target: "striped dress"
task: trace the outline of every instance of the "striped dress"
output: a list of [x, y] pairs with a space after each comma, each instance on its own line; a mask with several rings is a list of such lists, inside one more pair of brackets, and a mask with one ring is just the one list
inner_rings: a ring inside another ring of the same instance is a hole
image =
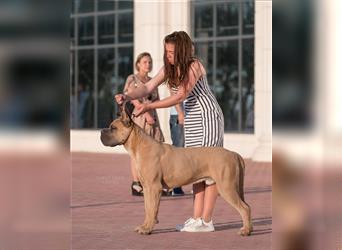
[[209, 88], [206, 75], [202, 75], [199, 79], [190, 93], [184, 103], [185, 115], [184, 123], [185, 143], [185, 147], [223, 147], [224, 127], [224, 120], [222, 111], [216, 99]]

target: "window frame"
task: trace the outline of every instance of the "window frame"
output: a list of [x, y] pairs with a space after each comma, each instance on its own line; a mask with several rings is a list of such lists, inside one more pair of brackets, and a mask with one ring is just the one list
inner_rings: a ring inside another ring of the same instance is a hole
[[[230, 130], [225, 128], [225, 133], [230, 133], [253, 134], [255, 130], [255, 123], [253, 120], [253, 127], [252, 131], [247, 129], [242, 130], [242, 80], [243, 58], [243, 44], [244, 40], [253, 39], [255, 45], [255, 0], [209, 0], [205, 1], [192, 1], [190, 5], [191, 33], [194, 43], [212, 43], [213, 45], [213, 60], [212, 79], [214, 82], [217, 78], [217, 42], [230, 41], [238, 40], [238, 76], [239, 98], [238, 130]], [[238, 35], [217, 36], [217, 5], [222, 4], [228, 4], [231, 3], [239, 3], [238, 30]], [[196, 18], [195, 15], [197, 6], [212, 6], [213, 10], [213, 19], [212, 21], [213, 25], [212, 29], [213, 31], [213, 35], [208, 37], [195, 37], [196, 32], [195, 27], [195, 22]], [[254, 2], [253, 10], [254, 18], [253, 17], [254, 23], [254, 29], [253, 33], [249, 34], [244, 33], [243, 17], [244, 5], [247, 2]], [[253, 86], [255, 86], [255, 71], [253, 74]], [[253, 100], [253, 110], [255, 103], [255, 97]]]
[[[98, 59], [99, 49], [113, 49], [115, 59], [114, 74], [119, 80], [119, 48], [126, 48], [132, 50], [132, 59], [133, 61], [134, 45], [134, 27], [132, 27], [133, 38], [131, 42], [119, 42], [118, 38], [119, 34], [118, 16], [121, 14], [132, 14], [132, 24], [134, 24], [134, 1], [131, 9], [119, 9], [119, 2], [115, 0], [115, 6], [112, 10], [102, 11], [98, 11], [99, 1], [95, 0], [94, 8], [94, 12], [77, 13], [77, 8], [74, 8], [75, 13], [71, 13], [70, 17], [73, 21], [74, 29], [74, 44], [70, 43], [70, 53], [73, 54], [73, 60], [70, 60], [72, 71], [73, 69], [75, 100], [78, 100], [78, 95], [77, 90], [79, 81], [78, 76], [79, 72], [78, 57], [79, 51], [86, 50], [94, 50], [94, 66], [93, 93], [90, 94], [93, 99], [94, 105], [94, 120], [93, 122], [94, 126], [89, 128], [83, 128], [79, 127], [78, 120], [72, 122], [75, 129], [98, 129], [98, 74], [99, 68]], [[98, 19], [102, 16], [109, 15], [111, 14], [115, 15], [115, 27], [114, 31], [115, 39], [115, 43], [105, 44], [99, 44], [98, 29]], [[94, 17], [94, 43], [90, 45], [78, 45], [78, 32], [79, 18], [83, 18], [86, 17]], [[79, 112], [77, 102], [75, 104], [75, 116], [77, 119]], [[113, 114], [113, 118], [117, 111], [116, 109]], [[117, 83], [118, 86], [125, 83]], [[131, 66], [133, 72], [133, 63]]]

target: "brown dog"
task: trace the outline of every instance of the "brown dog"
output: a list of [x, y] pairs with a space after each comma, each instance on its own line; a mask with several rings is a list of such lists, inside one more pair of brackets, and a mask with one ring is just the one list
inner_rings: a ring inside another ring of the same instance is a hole
[[121, 112], [121, 116], [110, 124], [111, 127], [101, 130], [101, 140], [104, 145], [113, 147], [117, 145], [123, 145], [137, 164], [137, 171], [144, 190], [145, 216], [144, 223], [134, 230], [141, 234], [150, 234], [156, 222], [162, 189], [164, 187], [169, 189], [185, 185], [203, 180], [213, 180], [216, 182], [218, 191], [222, 197], [236, 209], [241, 215], [243, 222], [243, 226], [238, 233], [244, 236], [249, 235], [252, 230], [251, 217], [251, 211], [249, 206], [244, 200], [243, 184], [244, 176], [244, 162], [241, 156], [234, 152], [218, 147], [180, 148], [174, 147], [168, 144], [158, 142], [146, 134], [141, 128], [134, 124], [126, 112]]

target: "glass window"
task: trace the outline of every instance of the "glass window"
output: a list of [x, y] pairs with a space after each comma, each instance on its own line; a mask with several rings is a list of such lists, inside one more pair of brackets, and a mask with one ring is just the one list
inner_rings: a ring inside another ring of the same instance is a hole
[[195, 6], [195, 37], [208, 37], [213, 36], [213, 6], [211, 5], [197, 5], [199, 6]]
[[213, 43], [211, 42], [197, 42], [199, 43], [195, 43], [195, 56], [198, 57], [203, 64], [206, 70], [208, 82], [211, 88], [213, 85]]
[[81, 45], [90, 45], [94, 44], [94, 17], [84, 17], [78, 19], [78, 44]]
[[115, 1], [103, 0], [98, 0], [98, 10], [101, 11], [111, 11], [115, 9]]
[[77, 97], [78, 104], [77, 102], [78, 109], [77, 116], [78, 120], [77, 124], [79, 128], [94, 128], [94, 101], [93, 97], [94, 85], [94, 50], [78, 50], [78, 78]]
[[242, 58], [241, 86], [241, 100], [242, 122], [242, 130], [247, 131], [254, 132], [254, 39], [244, 39], [242, 45], [242, 49], [243, 53]]
[[[71, 55], [70, 82], [71, 86], [70, 103], [70, 127], [80, 129], [84, 128], [89, 129], [107, 127], [117, 113], [117, 106], [113, 100], [113, 96], [117, 93], [122, 91], [127, 76], [133, 73], [133, 1], [103, 0], [72, 0], [75, 16], [69, 18], [71, 23], [70, 32]], [[98, 71], [95, 76], [95, 69]], [[80, 13], [83, 15], [76, 15]]]
[[71, 82], [70, 89], [70, 128], [76, 128], [77, 126], [76, 121], [77, 123], [77, 116], [76, 112], [77, 108], [76, 101], [76, 94], [75, 75], [75, 52], [73, 49], [70, 54], [70, 84]]
[[98, 19], [98, 43], [101, 44], [111, 44], [115, 43], [115, 15], [113, 14], [109, 15], [99, 16]]
[[124, 1], [119, 1], [119, 9], [133, 9], [133, 0], [126, 0]]
[[217, 99], [220, 104], [224, 114], [225, 124], [225, 130], [233, 131], [237, 131], [239, 128], [239, 115], [240, 109], [239, 90], [240, 92], [238, 77], [239, 77], [238, 66], [238, 40], [218, 42], [216, 48], [217, 52], [216, 71], [216, 78], [214, 83], [215, 89], [215, 94]]
[[119, 14], [119, 25], [118, 23], [119, 31], [119, 35], [118, 33], [119, 38], [119, 42], [133, 42], [133, 14], [131, 13], [127, 13], [123, 14]]
[[108, 127], [110, 123], [115, 116], [116, 112], [115, 111], [116, 107], [115, 103], [113, 99], [115, 92], [116, 85], [115, 78], [115, 56], [114, 47], [109, 49], [100, 49], [98, 52], [98, 101], [97, 99], [98, 104], [97, 117], [98, 115], [97, 126], [99, 128], [103, 128]]
[[75, 1], [73, 0], [71, 2], [71, 14], [74, 14], [75, 10]]
[[71, 18], [70, 21], [70, 27], [69, 25], [70, 33], [70, 45], [74, 46], [75, 44], [75, 27], [74, 29], [75, 25], [75, 18]]
[[196, 50], [195, 53], [202, 61], [206, 69], [208, 78], [208, 82], [220, 105], [224, 114], [225, 122], [225, 131], [230, 132], [242, 132], [253, 133], [254, 129], [254, 0], [199, 0], [197, 1], [191, 1], [192, 7], [193, 36]]
[[228, 3], [224, 4], [218, 4], [216, 5], [217, 11], [217, 36], [221, 36], [236, 35], [238, 34], [239, 28], [238, 22], [239, 20], [239, 3]]
[[81, 13], [94, 12], [94, 0], [75, 0], [75, 5], [77, 12], [77, 13]]
[[133, 47], [127, 47], [123, 48], [119, 48], [118, 50], [119, 56], [119, 60], [118, 65], [119, 63], [118, 74], [118, 78], [116, 79], [117, 87], [117, 92], [122, 92], [123, 90], [126, 79], [129, 75], [133, 73]]
[[243, 14], [242, 12], [243, 18], [243, 33], [246, 34], [254, 34], [254, 1], [249, 1], [251, 2], [244, 2], [242, 8], [243, 6]]

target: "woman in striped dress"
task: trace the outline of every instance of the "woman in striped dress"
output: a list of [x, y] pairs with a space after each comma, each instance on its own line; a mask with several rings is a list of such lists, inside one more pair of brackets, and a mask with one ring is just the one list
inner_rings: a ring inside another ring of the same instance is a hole
[[[146, 104], [141, 104], [140, 107], [136, 107], [135, 115], [139, 115], [152, 109], [171, 107], [183, 101], [185, 110], [184, 126], [185, 138], [185, 147], [198, 147], [223, 146], [223, 114], [214, 96], [211, 92], [207, 82], [206, 72], [203, 66], [197, 59], [192, 56], [192, 41], [186, 32], [182, 31], [178, 32], [174, 32], [164, 38], [164, 65], [160, 70], [156, 76], [139, 88], [129, 89], [123, 94], [119, 94], [115, 96], [116, 101], [120, 104], [125, 100], [137, 99], [150, 93], [161, 84], [165, 82], [171, 91], [171, 96], [165, 98], [161, 100]], [[176, 227], [179, 231], [196, 232], [207, 232], [214, 231], [212, 216], [217, 196], [217, 188], [214, 182], [207, 181], [193, 184], [194, 200], [194, 209], [193, 216], [180, 225]]]

